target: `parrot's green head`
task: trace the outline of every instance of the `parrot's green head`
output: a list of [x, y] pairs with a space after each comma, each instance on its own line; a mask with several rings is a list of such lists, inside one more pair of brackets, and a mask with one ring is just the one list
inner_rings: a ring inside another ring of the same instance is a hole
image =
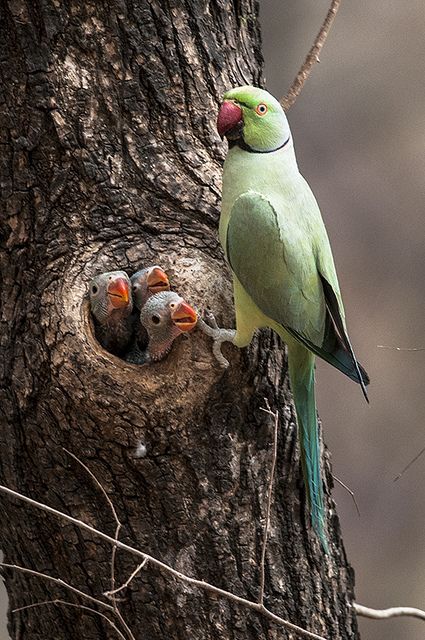
[[222, 104], [218, 115], [217, 124], [218, 133], [222, 137], [226, 136], [231, 146], [238, 143], [257, 151], [264, 152], [272, 151], [282, 146], [290, 137], [290, 129], [284, 112], [279, 102], [268, 92], [259, 88], [251, 86], [243, 86], [232, 89], [224, 94]]

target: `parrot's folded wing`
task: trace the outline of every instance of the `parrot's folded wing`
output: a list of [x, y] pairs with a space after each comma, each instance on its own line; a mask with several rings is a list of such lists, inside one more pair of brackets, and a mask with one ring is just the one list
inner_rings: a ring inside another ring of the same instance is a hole
[[292, 335], [314, 353], [322, 358], [364, 387], [369, 381], [367, 373], [357, 362], [349, 341], [343, 316], [336, 293], [325, 277], [319, 272], [311, 240], [300, 223], [296, 210], [299, 206], [296, 200], [287, 199], [289, 204], [281, 203], [282, 211], [277, 211], [270, 201], [260, 194], [250, 191], [236, 199], [232, 209], [227, 231], [227, 257], [232, 269], [244, 288], [264, 314], [281, 325]]

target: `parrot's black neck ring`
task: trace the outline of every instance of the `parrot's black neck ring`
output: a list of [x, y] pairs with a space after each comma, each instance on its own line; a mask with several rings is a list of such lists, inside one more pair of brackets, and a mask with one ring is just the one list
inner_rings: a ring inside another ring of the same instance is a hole
[[242, 137], [235, 140], [228, 140], [229, 145], [229, 149], [235, 146], [239, 146], [243, 150], [247, 151], [250, 153], [258, 154], [256, 153], [263, 154], [272, 153], [281, 149], [285, 147], [289, 143], [291, 136], [289, 135], [287, 139], [279, 146], [275, 148], [268, 150], [259, 150], [255, 149], [248, 145]]

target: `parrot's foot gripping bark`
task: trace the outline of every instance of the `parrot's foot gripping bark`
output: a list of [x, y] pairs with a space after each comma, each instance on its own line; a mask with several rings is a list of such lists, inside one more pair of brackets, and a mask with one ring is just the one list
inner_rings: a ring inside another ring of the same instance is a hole
[[213, 345], [212, 350], [214, 355], [221, 366], [225, 368], [229, 367], [229, 362], [223, 355], [221, 351], [221, 346], [223, 342], [233, 342], [236, 332], [235, 330], [219, 328], [213, 314], [208, 311], [204, 314], [210, 324], [208, 324], [199, 316], [197, 326], [207, 335], [213, 339]]

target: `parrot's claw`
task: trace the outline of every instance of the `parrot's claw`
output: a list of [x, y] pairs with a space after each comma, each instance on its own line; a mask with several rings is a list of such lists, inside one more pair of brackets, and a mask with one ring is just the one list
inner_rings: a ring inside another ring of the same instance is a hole
[[234, 330], [219, 328], [215, 319], [212, 313], [208, 312], [208, 319], [212, 326], [208, 324], [201, 318], [198, 319], [198, 327], [207, 335], [214, 340], [212, 350], [215, 357], [219, 363], [223, 368], [227, 368], [230, 363], [223, 355], [221, 351], [221, 346], [223, 342], [233, 342], [236, 331]]
[[210, 310], [206, 310], [204, 316], [205, 314], [205, 317], [208, 321], [209, 325], [214, 329], [219, 329], [219, 327], [216, 320], [214, 315]]

